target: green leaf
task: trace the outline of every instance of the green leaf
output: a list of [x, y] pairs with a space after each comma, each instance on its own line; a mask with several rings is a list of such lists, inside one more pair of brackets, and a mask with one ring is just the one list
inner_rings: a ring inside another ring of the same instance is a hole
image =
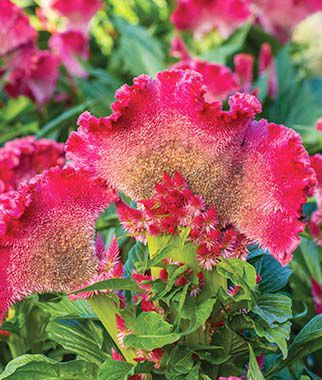
[[292, 307], [292, 303], [291, 299], [287, 296], [282, 294], [260, 294], [257, 300], [257, 304], [251, 310], [260, 317], [271, 326], [275, 323], [283, 323], [289, 320], [292, 316], [292, 312], [291, 307]]
[[120, 33], [120, 41], [118, 50], [114, 53], [113, 58], [115, 67], [121, 65], [123, 66], [123, 70], [135, 76], [145, 73], [146, 74], [153, 75], [165, 68], [164, 55], [160, 43], [151, 35], [147, 29], [141, 26], [128, 24], [125, 20], [117, 19], [116, 22], [116, 26]]
[[320, 256], [318, 248], [316, 244], [311, 240], [305, 239], [307, 238], [302, 238], [300, 248], [303, 255], [302, 255], [309, 272], [310, 276], [314, 278], [317, 282], [322, 283], [322, 271], [320, 261]]
[[256, 357], [253, 350], [251, 346], [249, 344], [249, 350], [250, 354], [249, 359], [249, 365], [247, 373], [247, 379], [250, 380], [265, 380], [265, 379], [261, 371], [257, 362]]
[[182, 314], [184, 319], [189, 319], [191, 322], [187, 329], [182, 332], [181, 335], [188, 335], [192, 333], [202, 326], [203, 326], [210, 316], [212, 312], [215, 302], [216, 304], [216, 300], [215, 298], [209, 299], [202, 301], [197, 305], [193, 303], [189, 302], [186, 307], [183, 307]]
[[81, 380], [88, 379], [93, 380], [97, 379], [98, 372], [98, 368], [95, 364], [77, 360], [61, 363], [54, 360], [50, 359], [43, 355], [23, 355], [9, 362], [4, 371], [0, 376], [1, 380], [5, 379], [10, 380], [58, 380], [56, 379], [65, 380]]
[[124, 380], [128, 379], [128, 377], [133, 367], [133, 365], [123, 361], [117, 361], [109, 358], [104, 362], [100, 370], [99, 375], [99, 380]]
[[58, 302], [39, 302], [38, 306], [44, 311], [50, 314], [52, 319], [97, 319], [97, 317], [89, 305], [87, 301], [78, 299], [80, 300], [71, 301], [67, 296], [63, 296]]
[[260, 292], [265, 293], [273, 293], [278, 291], [285, 287], [292, 272], [289, 266], [283, 267], [272, 255], [268, 254], [264, 254], [251, 262], [254, 266], [257, 273], [261, 276], [261, 280], [258, 285]]
[[139, 289], [136, 284], [132, 279], [118, 278], [113, 278], [101, 281], [100, 281], [94, 284], [81, 289], [76, 291], [70, 294], [78, 294], [84, 292], [96, 290], [104, 290], [108, 289], [113, 290], [121, 290], [138, 291]]
[[133, 246], [128, 253], [128, 257], [124, 265], [124, 270], [126, 277], [130, 277], [133, 271], [137, 269], [136, 266], [137, 263], [142, 263], [146, 262], [148, 258], [148, 254], [147, 249], [142, 243], [136, 242]]
[[173, 326], [164, 320], [162, 316], [154, 312], [143, 312], [137, 318], [133, 327], [133, 334], [126, 336], [124, 341], [126, 345], [141, 349], [147, 350], [147, 351], [162, 347], [166, 345], [174, 342], [180, 339], [180, 334], [174, 333], [173, 330]]
[[49, 323], [46, 329], [51, 339], [57, 342], [69, 352], [72, 353], [77, 354], [79, 358], [99, 365], [107, 358], [107, 354], [103, 352], [102, 348], [103, 344], [103, 331], [101, 327], [97, 325], [92, 321], [88, 320], [81, 321], [65, 320], [58, 320]]

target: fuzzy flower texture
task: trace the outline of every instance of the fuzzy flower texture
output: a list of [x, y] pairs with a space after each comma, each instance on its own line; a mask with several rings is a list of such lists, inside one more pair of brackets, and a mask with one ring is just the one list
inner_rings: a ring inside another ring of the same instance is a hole
[[[119, 191], [139, 202], [140, 208], [134, 211], [124, 205], [119, 206], [121, 218], [138, 237], [144, 238], [144, 234], [175, 234], [182, 228], [190, 228], [189, 240], [196, 245], [200, 267], [211, 270], [220, 256], [246, 258], [248, 242], [254, 242], [267, 249], [283, 264], [288, 263], [299, 241], [298, 233], [304, 229], [301, 209], [307, 195], [311, 195], [316, 179], [309, 157], [302, 145], [299, 135], [291, 129], [262, 120], [254, 121], [255, 114], [261, 112], [261, 105], [254, 96], [244, 93], [235, 93], [229, 100], [230, 110], [223, 110], [221, 101], [207, 102], [204, 97], [206, 90], [199, 74], [189, 70], [174, 70], [158, 73], [156, 80], [144, 75], [135, 79], [132, 87], [125, 85], [116, 94], [117, 100], [113, 105], [113, 115], [99, 119], [85, 112], [79, 119], [80, 128], [70, 136], [66, 147], [68, 164], [61, 169], [59, 158], [55, 166], [28, 180], [23, 180], [16, 191], [15, 175], [8, 181], [4, 191], [13, 191], [9, 201], [0, 208], [0, 318], [4, 316], [10, 305], [35, 292], [70, 292], [101, 279], [121, 276], [123, 270], [115, 241], [107, 251], [100, 241], [95, 242], [95, 223], [101, 212], [118, 199], [115, 191]], [[23, 164], [25, 155], [17, 154]]]

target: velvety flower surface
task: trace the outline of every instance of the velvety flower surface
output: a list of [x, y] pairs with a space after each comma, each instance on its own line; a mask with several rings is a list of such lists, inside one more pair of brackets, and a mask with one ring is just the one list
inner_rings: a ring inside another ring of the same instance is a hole
[[49, 51], [43, 50], [39, 50], [30, 46], [26, 46], [15, 55], [8, 60], [5, 65], [6, 75], [6, 79], [4, 88], [7, 94], [11, 97], [16, 97], [23, 95], [35, 100], [40, 106], [49, 100], [54, 92], [58, 76], [58, 72], [59, 60]]
[[178, 71], [160, 72], [155, 80], [144, 75], [134, 79], [134, 86], [122, 86], [116, 93], [118, 101], [113, 104], [114, 113], [108, 118], [97, 118], [86, 112], [79, 119], [80, 128], [70, 136], [67, 146], [68, 155], [77, 165], [86, 167], [99, 176], [106, 179], [111, 186], [136, 200], [152, 197], [155, 182], [160, 182], [165, 171], [172, 175], [176, 170], [183, 175], [193, 193], [203, 196], [207, 203], [214, 206], [223, 225], [232, 224], [250, 239], [269, 249], [285, 265], [291, 258], [291, 253], [299, 243], [298, 233], [303, 230], [304, 225], [300, 219], [302, 206], [315, 183], [315, 177], [308, 155], [304, 149], [299, 135], [291, 129], [262, 120], [254, 121], [255, 114], [261, 112], [261, 105], [253, 95], [237, 93], [229, 98], [230, 111], [222, 110], [220, 102], [207, 103], [204, 98], [205, 88], [202, 84], [202, 78], [195, 71]]
[[0, 5], [0, 57], [6, 54], [29, 42], [34, 42], [37, 36], [36, 30], [30, 25], [29, 20], [22, 10], [9, 0], [1, 0]]
[[83, 170], [53, 168], [36, 177], [29, 183], [22, 186], [15, 194], [11, 208], [0, 211], [0, 255], [1, 259], [0, 278], [0, 316], [4, 315], [10, 305], [35, 292], [44, 292], [67, 291], [73, 290], [85, 282], [93, 275], [97, 268], [98, 262], [95, 252], [95, 222], [99, 215], [115, 198], [115, 194], [106, 188], [102, 181], [94, 180], [89, 173]]
[[238, 77], [227, 67], [223, 65], [191, 58], [177, 63], [172, 67], [175, 69], [189, 70], [193, 70], [201, 74], [203, 78], [203, 81], [207, 88], [207, 92], [205, 93], [205, 97], [206, 101], [210, 102], [216, 100], [225, 100], [228, 96], [239, 89], [238, 82]]
[[193, 30], [195, 33], [200, 34], [206, 33], [216, 28], [224, 37], [226, 37], [243, 23], [247, 21], [251, 14], [249, 6], [250, 6], [250, 0], [227, 0], [223, 1], [217, 0], [178, 0], [176, 9], [172, 15], [172, 21], [178, 30]]
[[7, 142], [0, 150], [0, 193], [4, 193], [12, 190], [16, 190], [21, 183], [30, 179], [41, 172], [54, 166], [63, 166], [65, 162], [64, 149], [64, 145], [52, 140], [44, 139], [36, 140], [34, 136], [29, 136]]
[[89, 57], [89, 53], [88, 40], [86, 36], [81, 32], [76, 30], [68, 30], [68, 31], [53, 34], [49, 41], [49, 46], [53, 51], [60, 59], [70, 74], [80, 77], [86, 76], [86, 72], [81, 65], [79, 61], [81, 59], [86, 61]]
[[62, 16], [66, 17], [68, 20], [68, 29], [72, 29], [81, 31], [86, 32], [88, 28], [88, 24], [97, 11], [101, 8], [103, 4], [102, 0], [45, 0], [45, 5], [51, 9], [56, 11]]

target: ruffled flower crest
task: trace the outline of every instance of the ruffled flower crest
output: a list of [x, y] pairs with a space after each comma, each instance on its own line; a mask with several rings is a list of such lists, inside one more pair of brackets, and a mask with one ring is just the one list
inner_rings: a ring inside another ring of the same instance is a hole
[[98, 260], [95, 254], [95, 222], [101, 212], [112, 202], [117, 198], [114, 192], [106, 188], [102, 181], [93, 179], [89, 173], [84, 170], [77, 170], [70, 168], [61, 169], [56, 167], [47, 171], [36, 177], [28, 183], [21, 186], [14, 196], [11, 206], [0, 211], [0, 255], [1, 259], [0, 280], [0, 314], [2, 318], [11, 305], [32, 293], [69, 291], [74, 290], [89, 279], [94, 274], [98, 267]]
[[16, 190], [21, 183], [29, 180], [41, 172], [54, 166], [58, 166], [62, 167], [65, 163], [64, 145], [53, 140], [43, 139], [37, 140], [32, 135], [7, 142], [0, 150], [0, 193], [4, 193], [12, 190]]
[[[248, 238], [269, 250], [281, 263], [286, 264], [291, 258], [291, 253], [299, 243], [298, 233], [305, 227], [301, 219], [302, 206], [315, 184], [315, 175], [299, 135], [291, 129], [262, 120], [253, 121], [255, 114], [261, 112], [261, 105], [254, 96], [238, 93], [229, 98], [230, 111], [222, 110], [220, 102], [207, 103], [204, 99], [205, 88], [202, 84], [202, 79], [197, 73], [190, 71], [173, 70], [159, 73], [155, 80], [145, 75], [135, 78], [133, 86], [124, 85], [116, 93], [117, 101], [112, 105], [114, 113], [109, 117], [97, 118], [86, 112], [79, 117], [79, 130], [71, 134], [67, 144], [67, 155], [76, 165], [86, 167], [98, 176], [106, 179], [110, 185], [135, 200], [150, 198], [153, 194], [154, 184], [162, 179], [164, 171], [173, 174], [176, 170], [183, 175], [193, 193], [201, 195], [208, 205], [214, 206], [222, 225], [233, 225]], [[280, 234], [281, 227], [285, 233]]]

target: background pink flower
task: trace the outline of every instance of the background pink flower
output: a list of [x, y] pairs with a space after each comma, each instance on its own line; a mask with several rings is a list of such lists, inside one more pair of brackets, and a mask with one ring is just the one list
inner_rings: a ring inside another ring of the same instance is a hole
[[16, 49], [29, 42], [35, 42], [37, 37], [37, 33], [35, 29], [30, 25], [28, 18], [22, 10], [9, 0], [1, 0], [0, 5], [0, 56], [6, 55]]
[[79, 119], [80, 128], [70, 136], [67, 145], [68, 157], [78, 165], [88, 168], [99, 176], [106, 179], [110, 185], [135, 200], [152, 197], [155, 182], [161, 181], [164, 171], [173, 174], [176, 170], [183, 175], [193, 192], [204, 197], [208, 204], [213, 204], [218, 212], [222, 224], [232, 224], [249, 238], [269, 250], [281, 263], [286, 264], [291, 258], [291, 253], [299, 243], [298, 233], [303, 230], [304, 224], [300, 219], [302, 206], [315, 183], [315, 176], [308, 156], [297, 133], [283, 126], [269, 123], [265, 120], [253, 121], [255, 114], [262, 110], [258, 100], [251, 95], [237, 93], [229, 99], [230, 111], [222, 111], [220, 102], [208, 103], [204, 100], [205, 89], [202, 84], [202, 77], [195, 72], [178, 70], [159, 73], [156, 80], [144, 75], [134, 79], [134, 86], [122, 86], [116, 93], [117, 101], [112, 105], [114, 112], [110, 117], [98, 119], [85, 112]]
[[178, 30], [193, 30], [198, 35], [217, 29], [224, 38], [228, 36], [243, 23], [247, 21], [251, 14], [249, 9], [250, 4], [250, 0], [227, 0], [223, 1], [219, 0], [178, 0], [177, 7], [172, 15], [172, 21]]
[[63, 166], [65, 162], [64, 149], [64, 145], [55, 141], [44, 139], [36, 140], [34, 136], [30, 136], [7, 142], [0, 150], [0, 193], [4, 193], [12, 190], [16, 190], [21, 183], [29, 180], [46, 169], [48, 169], [54, 166]]
[[1, 257], [0, 280], [0, 316], [4, 315], [10, 305], [35, 292], [42, 292], [69, 291], [75, 289], [89, 279], [96, 271], [98, 264], [98, 260], [95, 254], [95, 222], [101, 212], [116, 198], [114, 193], [106, 188], [102, 181], [92, 179], [89, 173], [83, 170], [53, 168], [45, 172], [20, 188], [15, 194], [14, 207], [0, 211], [0, 253]]

